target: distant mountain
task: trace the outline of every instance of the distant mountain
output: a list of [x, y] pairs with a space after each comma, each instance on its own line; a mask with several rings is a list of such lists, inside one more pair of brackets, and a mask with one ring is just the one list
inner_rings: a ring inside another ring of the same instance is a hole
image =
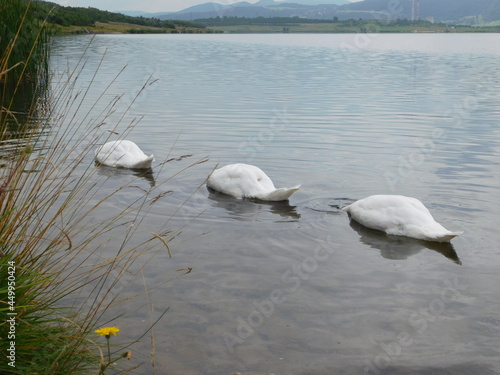
[[294, 17], [316, 19], [331, 19], [336, 17], [340, 20], [353, 19], [383, 19], [387, 20], [406, 19], [419, 19], [459, 24], [473, 24], [490, 22], [500, 20], [500, 1], [494, 0], [378, 0], [366, 0], [352, 3], [342, 0], [290, 0], [278, 2], [271, 0], [262, 0], [254, 4], [244, 1], [229, 5], [210, 2], [187, 8], [178, 12], [168, 13], [159, 13], [151, 15], [160, 19], [194, 20], [199, 19], [222, 17], [243, 17], [247, 18], [266, 17]]
[[500, 19], [500, 1], [484, 0], [404, 0], [397, 2], [393, 0], [366, 0], [339, 7], [339, 13], [346, 13], [352, 15], [352, 18], [376, 18], [389, 17], [392, 19], [410, 19], [414, 18], [425, 19], [429, 19], [441, 22], [458, 23], [478, 23], [495, 21]]
[[190, 20], [207, 18], [226, 17], [243, 17], [247, 18], [266, 17], [294, 17], [324, 19], [331, 19], [335, 9], [339, 7], [338, 3], [346, 3], [345, 1], [333, 0], [297, 0], [310, 3], [315, 2], [321, 2], [329, 4], [316, 5], [298, 4], [294, 2], [278, 2], [271, 0], [262, 0], [254, 4], [246, 2], [240, 2], [229, 5], [224, 5], [217, 3], [210, 2], [190, 7], [174, 13], [163, 14], [159, 14], [157, 18], [164, 19], [169, 19]]
[[295, 1], [289, 1], [292, 2], [299, 3], [303, 5], [317, 5], [326, 4], [341, 5], [350, 4], [350, 2], [345, 0], [297, 0]]
[[[262, 0], [254, 4], [257, 5], [276, 5], [280, 3], [284, 3], [289, 2], [298, 3], [304, 5], [320, 5], [324, 4], [337, 5], [342, 5], [349, 4], [352, 2], [345, 0], [308, 0], [282, 1], [266, 0]], [[265, 4], [267, 3], [272, 3], [270, 4]]]

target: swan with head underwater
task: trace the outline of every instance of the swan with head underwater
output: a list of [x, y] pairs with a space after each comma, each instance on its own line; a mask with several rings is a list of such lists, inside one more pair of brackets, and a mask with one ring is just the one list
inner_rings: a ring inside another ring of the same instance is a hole
[[354, 220], [366, 227], [382, 231], [390, 235], [404, 236], [427, 241], [442, 242], [448, 242], [463, 232], [451, 232], [435, 221], [428, 209], [424, 206], [422, 202], [415, 198], [398, 195], [373, 195], [355, 202], [342, 209], [349, 214], [350, 219]]
[[288, 200], [290, 196], [300, 188], [300, 184], [290, 188], [281, 188], [277, 189], [270, 178], [259, 168], [255, 166], [241, 163], [230, 164], [215, 170], [209, 176], [206, 183], [206, 186], [221, 193], [229, 195], [239, 199], [244, 198], [250, 198], [265, 201], [281, 201]]
[[95, 152], [95, 157], [97, 162], [103, 165], [119, 168], [142, 169], [147, 169], [151, 168], [152, 163], [154, 160], [154, 155], [147, 156], [134, 142], [127, 140], [117, 140], [108, 142], [98, 148]]

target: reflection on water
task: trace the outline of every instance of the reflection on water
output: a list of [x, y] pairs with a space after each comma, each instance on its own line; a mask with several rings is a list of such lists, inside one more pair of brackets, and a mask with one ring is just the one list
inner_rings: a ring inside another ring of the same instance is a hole
[[24, 150], [28, 139], [33, 147], [29, 152], [40, 151], [41, 144], [35, 142], [48, 133], [47, 124], [43, 121], [47, 110], [47, 88], [38, 86], [31, 82], [19, 82], [21, 83], [0, 80], [0, 128], [2, 136], [0, 140], [0, 158], [14, 157]]
[[416, 254], [425, 249], [433, 250], [441, 254], [456, 263], [460, 265], [462, 264], [452, 244], [450, 243], [442, 243], [425, 241], [399, 236], [388, 235], [383, 232], [365, 227], [354, 220], [350, 220], [350, 225], [360, 236], [360, 241], [372, 248], [379, 249], [382, 256], [387, 259], [398, 260], [404, 260]]
[[213, 206], [216, 207], [222, 208], [229, 213], [229, 217], [237, 220], [250, 221], [254, 220], [255, 218], [254, 214], [260, 211], [268, 211], [279, 216], [287, 221], [295, 221], [299, 219], [300, 215], [296, 210], [296, 206], [292, 206], [288, 201], [271, 202], [267, 202], [251, 199], [237, 199], [233, 197], [216, 191], [208, 187], [206, 188], [209, 191], [208, 198], [213, 201]]
[[316, 211], [323, 212], [343, 213], [342, 208], [347, 206], [355, 201], [354, 199], [346, 198], [313, 198], [301, 203], [305, 207]]
[[5, 121], [5, 117], [12, 126], [17, 125], [24, 125], [27, 121], [30, 114], [34, 117], [39, 111], [43, 109], [45, 91], [34, 83], [24, 81], [20, 82], [16, 82], [0, 80], [0, 87], [2, 110], [0, 113], [1, 124]]
[[95, 163], [97, 168], [97, 175], [104, 176], [108, 178], [112, 178], [119, 179], [124, 176], [132, 176], [146, 180], [151, 185], [149, 186], [154, 187], [156, 183], [152, 168], [146, 170], [142, 169], [140, 170], [121, 168], [116, 168], [102, 165], [98, 165], [98, 163]]

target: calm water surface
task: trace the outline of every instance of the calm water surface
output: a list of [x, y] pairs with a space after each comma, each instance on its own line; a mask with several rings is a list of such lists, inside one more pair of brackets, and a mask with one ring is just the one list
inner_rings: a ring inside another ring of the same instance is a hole
[[[152, 290], [149, 295], [155, 318], [170, 305], [170, 310], [155, 327], [157, 373], [214, 375], [247, 372], [289, 374], [500, 374], [499, 214], [500, 160], [500, 55], [498, 35], [287, 35], [181, 35], [141, 36], [101, 35], [92, 40], [85, 36], [56, 38], [51, 64], [56, 76], [74, 67], [86, 47], [85, 66], [77, 83], [83, 92], [90, 85], [82, 110], [98, 114], [118, 95], [123, 95], [105, 127], [113, 128], [128, 107], [122, 126], [143, 117], [127, 136], [157, 158], [153, 176], [133, 183], [156, 194], [173, 190], [151, 207], [142, 222], [143, 231], [180, 230], [171, 242], [172, 258], [162, 251], [144, 267], [144, 280]], [[419, 197], [446, 228], [465, 232], [448, 246], [390, 237], [353, 225], [338, 208], [360, 198], [381, 192]], [[199, 187], [214, 166], [241, 161], [259, 166], [280, 186], [303, 185], [288, 203], [269, 204], [228, 198]], [[140, 297], [119, 308], [125, 314], [116, 321], [127, 339], [135, 339], [150, 325], [147, 303]], [[134, 172], [101, 168], [94, 178], [114, 181], [110, 190], [135, 178]], [[122, 208], [138, 194], [138, 189], [123, 189], [109, 203], [109, 210]], [[149, 338], [145, 338], [136, 349], [136, 361], [149, 361]], [[131, 295], [144, 290], [140, 278], [121, 288]], [[192, 156], [160, 166], [163, 160], [188, 154]], [[179, 278], [176, 269], [192, 267], [192, 273]], [[152, 368], [146, 363], [141, 369], [148, 374]], [[208, 162], [186, 168], [206, 157]], [[149, 80], [138, 99], [134, 97]]]

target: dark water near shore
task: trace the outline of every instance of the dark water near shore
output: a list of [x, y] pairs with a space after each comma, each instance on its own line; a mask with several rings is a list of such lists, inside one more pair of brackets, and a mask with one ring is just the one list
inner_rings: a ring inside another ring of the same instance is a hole
[[[156, 184], [155, 194], [173, 190], [151, 208], [141, 223], [145, 233], [159, 228], [181, 230], [171, 242], [172, 260], [164, 251], [143, 267], [144, 278], [122, 286], [126, 293], [141, 293], [143, 280], [154, 289], [148, 294], [156, 317], [170, 305], [170, 310], [155, 327], [156, 368], [158, 374], [224, 374], [253, 372], [283, 374], [499, 374], [500, 337], [499, 246], [500, 129], [499, 35], [287, 35], [159, 35], [147, 36], [97, 35], [88, 48], [78, 82], [86, 96], [81, 112], [99, 113], [118, 95], [123, 95], [107, 125], [111, 129], [128, 107], [124, 128], [136, 118], [143, 117], [127, 137], [157, 158], [153, 175], [134, 183], [145, 189]], [[448, 246], [390, 237], [351, 224], [338, 207], [372, 194], [400, 194], [418, 197], [447, 229], [465, 231]], [[237, 200], [198, 188], [215, 165], [237, 162], [255, 164], [264, 170], [279, 187], [302, 183], [302, 189], [285, 202], [271, 204]], [[76, 64], [90, 41], [88, 36], [55, 38], [51, 64], [56, 77]], [[149, 326], [147, 303], [140, 297], [119, 308], [125, 313], [116, 323], [131, 341]], [[117, 186], [136, 177], [131, 171], [101, 168], [95, 178], [111, 177]], [[133, 189], [123, 189], [109, 203], [109, 210], [122, 208], [139, 193]], [[148, 361], [149, 338], [137, 347], [136, 360]], [[192, 273], [175, 279], [177, 269], [192, 267]], [[159, 166], [163, 160], [188, 154], [193, 156]], [[186, 168], [204, 157], [208, 162]], [[141, 369], [150, 374], [150, 366], [146, 364]], [[138, 99], [134, 97], [149, 80]]]

